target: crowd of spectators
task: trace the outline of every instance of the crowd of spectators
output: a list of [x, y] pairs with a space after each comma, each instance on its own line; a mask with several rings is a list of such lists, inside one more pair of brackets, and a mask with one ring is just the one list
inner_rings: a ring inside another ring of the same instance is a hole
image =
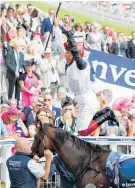
[[[114, 28], [110, 28], [106, 25], [102, 28], [98, 22], [91, 23], [87, 21], [85, 24], [76, 23], [73, 17], [69, 15], [65, 15], [63, 19], [56, 19], [54, 10], [50, 9], [47, 15], [41, 15], [38, 9], [30, 4], [26, 5], [6, 6], [5, 4], [1, 4], [1, 8], [0, 25], [1, 29], [0, 40], [0, 56], [1, 97], [0, 120], [0, 133], [1, 137], [9, 138], [28, 137], [33, 137], [43, 123], [50, 122], [56, 126], [68, 131], [71, 135], [75, 133], [76, 122], [78, 110], [78, 105], [74, 99], [73, 95], [67, 86], [66, 77], [66, 60], [64, 54], [64, 42], [66, 42], [66, 37], [62, 32], [62, 27], [67, 24], [70, 19], [72, 20], [72, 27], [74, 31], [74, 40], [85, 49], [91, 49], [114, 54], [125, 58], [129, 58], [135, 60], [135, 30], [131, 34], [131, 38], [125, 36], [123, 32], [121, 31], [117, 33]], [[108, 106], [114, 110], [120, 125], [119, 127], [111, 122], [105, 123], [89, 136], [135, 136], [135, 94], [131, 99], [125, 98], [121, 98], [114, 102], [113, 106], [110, 106], [111, 101], [111, 90], [103, 90], [97, 93], [96, 93], [100, 106], [99, 110]], [[52, 29], [53, 21], [54, 23], [53, 30], [49, 41], [47, 40]], [[7, 91], [7, 96], [3, 95], [4, 86]], [[49, 44], [45, 50], [47, 42]], [[79, 54], [83, 53], [81, 50]]]

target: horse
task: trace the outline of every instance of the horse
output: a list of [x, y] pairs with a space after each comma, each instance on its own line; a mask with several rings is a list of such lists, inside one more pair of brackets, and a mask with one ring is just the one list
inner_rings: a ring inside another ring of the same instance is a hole
[[[56, 152], [61, 158], [65, 164], [66, 168], [73, 174], [74, 178], [74, 184], [75, 184], [77, 188], [85, 188], [87, 184], [92, 183], [90, 184], [94, 184], [97, 188], [109, 188], [111, 184], [108, 175], [107, 176], [106, 162], [112, 151], [110, 149], [106, 149], [99, 145], [87, 142], [75, 136], [71, 135], [66, 131], [65, 131], [60, 128], [53, 127], [53, 126], [49, 124], [45, 124], [42, 129], [38, 131], [37, 135], [36, 135], [33, 143], [32, 150], [35, 153], [39, 153], [41, 157], [43, 154], [44, 149], [49, 149], [53, 152]], [[135, 160], [134, 162], [134, 169], [135, 167]]]

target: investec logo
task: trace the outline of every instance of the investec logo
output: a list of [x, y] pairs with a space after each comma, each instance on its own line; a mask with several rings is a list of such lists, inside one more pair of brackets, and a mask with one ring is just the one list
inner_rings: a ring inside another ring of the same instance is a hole
[[[96, 70], [98, 66], [101, 66], [102, 68], [101, 73], [99, 77], [99, 79], [107, 80], [107, 73], [108, 69], [112, 72], [112, 76], [115, 83], [120, 77], [124, 76], [124, 79], [127, 85], [128, 84], [130, 86], [134, 87], [135, 85], [135, 72], [134, 68], [133, 70], [128, 70], [127, 68], [121, 67], [119, 72], [117, 69], [118, 67], [115, 65], [109, 64], [108, 66], [106, 63], [97, 61], [97, 60], [93, 61], [92, 60], [93, 67], [96, 74]], [[130, 80], [134, 79], [134, 81], [133, 82]]]
[[124, 188], [130, 188], [128, 187], [132, 188], [135, 188], [135, 183], [123, 183], [122, 186]]

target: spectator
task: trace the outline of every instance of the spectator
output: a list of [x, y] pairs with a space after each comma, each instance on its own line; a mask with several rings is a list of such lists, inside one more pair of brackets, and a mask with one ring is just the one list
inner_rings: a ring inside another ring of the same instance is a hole
[[2, 114], [8, 111], [9, 106], [5, 104], [3, 105], [1, 105], [0, 108], [0, 139], [2, 135], [3, 136], [7, 136], [8, 134], [8, 133], [4, 124], [1, 118]]
[[7, 13], [7, 11], [6, 7], [2, 7], [4, 8], [1, 8], [0, 21], [1, 33], [2, 37], [6, 38], [4, 37], [6, 37], [6, 33], [7, 33], [11, 26], [10, 22], [8, 21], [6, 17]]
[[103, 28], [103, 32], [104, 40], [106, 41], [108, 37], [109, 28], [106, 24]]
[[5, 103], [6, 104], [1, 104], [0, 109], [0, 115], [1, 115], [6, 112], [7, 112], [10, 106], [9, 105]]
[[44, 44], [46, 44], [49, 34], [51, 31], [52, 27], [55, 14], [55, 11], [52, 9], [50, 9], [49, 12], [49, 16], [43, 20], [41, 27], [41, 35], [44, 36], [45, 42]]
[[54, 93], [56, 89], [56, 88], [59, 84], [59, 77], [57, 67], [57, 62], [52, 56], [52, 52], [50, 48], [47, 48], [45, 52], [44, 53], [44, 57], [42, 61], [41, 60], [39, 67], [40, 65], [41, 79], [41, 83], [42, 87], [51, 89], [51, 91], [52, 89]]
[[20, 51], [24, 52], [26, 48], [27, 45], [30, 41], [28, 37], [26, 37], [26, 32], [24, 28], [25, 27], [20, 26], [18, 27], [17, 28], [17, 35], [15, 39], [13, 39], [13, 43], [16, 43], [18, 46]]
[[87, 46], [88, 48], [96, 50], [101, 51], [101, 50], [103, 46], [104, 52], [107, 52], [106, 48], [106, 44], [102, 33], [99, 32], [99, 27], [100, 27], [98, 23], [94, 23], [93, 31], [92, 32], [88, 34], [87, 41]]
[[29, 39], [31, 39], [32, 35], [31, 28], [32, 21], [31, 14], [33, 10], [33, 7], [30, 3], [29, 5], [28, 3], [27, 8], [25, 15], [23, 17], [25, 21], [26, 30], [26, 34]]
[[40, 35], [37, 33], [33, 33], [33, 38], [30, 43], [34, 48], [36, 55], [38, 58], [39, 59], [41, 59], [41, 54], [43, 54], [44, 50], [44, 48], [40, 38]]
[[34, 136], [37, 132], [42, 126], [43, 124], [48, 123], [53, 124], [53, 120], [52, 113], [50, 112], [51, 111], [46, 109], [42, 107], [40, 108], [39, 109], [36, 114], [35, 121], [35, 126], [34, 124], [29, 126], [28, 131], [29, 129], [29, 134], [31, 137], [35, 137]]
[[8, 99], [11, 99], [13, 95], [14, 88], [15, 86], [15, 97], [17, 100], [17, 104], [19, 108], [20, 94], [20, 92], [19, 77], [22, 73], [24, 69], [24, 65], [25, 66], [23, 53], [19, 51], [19, 47], [15, 42], [13, 45], [13, 49], [12, 51], [8, 51], [6, 58], [7, 73], [7, 77], [9, 85], [8, 95]]
[[17, 22], [16, 24], [15, 13], [15, 7], [11, 6], [9, 6], [7, 10], [7, 16], [6, 16], [8, 23], [9, 24], [11, 28], [16, 28]]
[[41, 59], [41, 57], [38, 57], [35, 51], [36, 51], [36, 50], [33, 45], [34, 44], [31, 44], [27, 46], [26, 53], [24, 55], [24, 59], [28, 61], [31, 60], [33, 60], [34, 63], [33, 68], [33, 72], [38, 73], [36, 74], [40, 75], [40, 70], [39, 66]]
[[130, 137], [134, 137], [135, 135], [135, 110], [131, 110], [134, 112], [132, 114], [130, 110], [130, 113], [128, 119], [129, 119], [127, 127], [127, 136]]
[[[25, 138], [21, 138], [16, 140], [15, 147], [16, 151], [15, 155], [7, 159], [7, 166], [11, 183], [11, 188], [15, 187], [13, 186], [20, 187], [29, 187], [36, 188], [37, 179], [41, 178], [41, 179], [45, 180], [48, 178], [50, 171], [51, 162], [52, 158], [52, 152], [51, 154], [50, 150], [45, 150], [44, 153], [45, 159], [46, 157], [46, 163], [44, 168], [40, 163], [38, 163], [33, 159], [32, 158], [30, 154], [32, 153], [31, 148], [29, 142], [29, 140]], [[15, 165], [18, 164], [20, 165]]]
[[4, 37], [1, 36], [0, 45], [0, 81], [2, 89], [2, 90], [6, 88], [3, 87], [4, 82], [3, 81], [3, 77], [4, 79], [4, 80], [6, 84], [7, 85], [5, 85], [7, 90], [8, 90], [7, 86], [8, 88], [8, 82], [6, 77], [7, 73], [7, 71], [5, 59], [5, 52], [4, 39], [5, 41]]
[[17, 106], [17, 100], [13, 98], [12, 98], [8, 100], [8, 103], [10, 107], [16, 108]]
[[135, 60], [135, 32], [134, 30], [131, 34], [132, 38], [129, 42], [128, 40], [127, 54], [127, 57], [132, 59]]
[[26, 51], [24, 55], [24, 59], [26, 60], [30, 60], [33, 59], [33, 61], [37, 61], [35, 59], [35, 51], [32, 45], [30, 45], [32, 44], [28, 45]]
[[28, 106], [32, 105], [31, 104], [31, 102], [33, 98], [34, 97], [38, 95], [40, 90], [41, 84], [40, 85], [40, 80], [39, 76], [36, 73], [32, 72], [32, 67], [34, 63], [33, 60], [30, 60], [26, 61], [26, 68], [25, 73], [22, 74], [19, 79], [20, 81], [20, 85], [22, 92], [22, 105], [23, 107]]
[[131, 101], [132, 103], [132, 107], [135, 108], [135, 93], [132, 97]]
[[58, 108], [54, 106], [53, 105], [53, 101], [51, 93], [49, 93], [45, 92], [44, 95], [44, 103], [45, 107], [51, 111], [53, 115], [54, 123], [56, 119], [56, 118], [60, 116], [60, 110], [61, 112], [60, 108]]
[[110, 52], [114, 54], [122, 57], [126, 57], [127, 43], [124, 38], [124, 34], [121, 32], [120, 31], [117, 35], [117, 41], [113, 43], [112, 44], [111, 49], [110, 47]]
[[[3, 122], [4, 121], [7, 132], [8, 132], [8, 136], [14, 136], [12, 137], [16, 138], [21, 136], [26, 137], [28, 136], [28, 131], [23, 122], [21, 118], [18, 110], [17, 109], [17, 108], [10, 107], [7, 112], [3, 113], [2, 118]], [[5, 115], [6, 117], [6, 118], [4, 117]]]
[[61, 103], [62, 110], [61, 111], [61, 116], [57, 118], [55, 122], [55, 126], [58, 127], [62, 128], [62, 129], [67, 131], [71, 134], [74, 134], [75, 132], [76, 124], [76, 120], [74, 112], [74, 108], [72, 99], [71, 99], [67, 97], [65, 99], [64, 97]]
[[31, 14], [32, 21], [31, 26], [31, 31], [34, 32], [40, 33], [41, 27], [41, 20], [39, 18], [38, 14], [39, 14], [37, 9], [34, 9]]
[[57, 89], [57, 96], [55, 102], [54, 100], [55, 107], [61, 108], [61, 103], [62, 99], [66, 97], [66, 88], [64, 86], [60, 85], [59, 85]]
[[3, 137], [8, 135], [8, 133], [4, 124], [2, 120], [1, 121], [1, 117], [0, 119], [0, 140], [2, 137], [1, 136], [3, 136]]
[[35, 97], [35, 99], [34, 97], [31, 103], [31, 106], [25, 106], [22, 111], [23, 113], [24, 111], [25, 117], [24, 124], [25, 124], [28, 129], [29, 129], [29, 126], [35, 124], [35, 120], [36, 114], [39, 109], [43, 104], [42, 105], [39, 101], [39, 97]]
[[74, 38], [77, 43], [81, 43], [84, 47], [85, 41], [85, 33], [83, 29], [83, 27], [79, 22], [78, 24], [75, 24], [74, 28], [75, 26]]
[[89, 33], [90, 31], [91, 33], [91, 23], [89, 22], [85, 22], [85, 26], [84, 29], [86, 37], [85, 37], [87, 41], [87, 37]]

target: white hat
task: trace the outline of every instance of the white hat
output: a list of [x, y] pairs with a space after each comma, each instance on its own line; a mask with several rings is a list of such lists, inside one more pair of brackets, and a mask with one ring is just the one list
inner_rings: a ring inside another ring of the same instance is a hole
[[52, 52], [51, 48], [47, 48], [44, 52], [44, 54], [47, 53], [52, 53]]

